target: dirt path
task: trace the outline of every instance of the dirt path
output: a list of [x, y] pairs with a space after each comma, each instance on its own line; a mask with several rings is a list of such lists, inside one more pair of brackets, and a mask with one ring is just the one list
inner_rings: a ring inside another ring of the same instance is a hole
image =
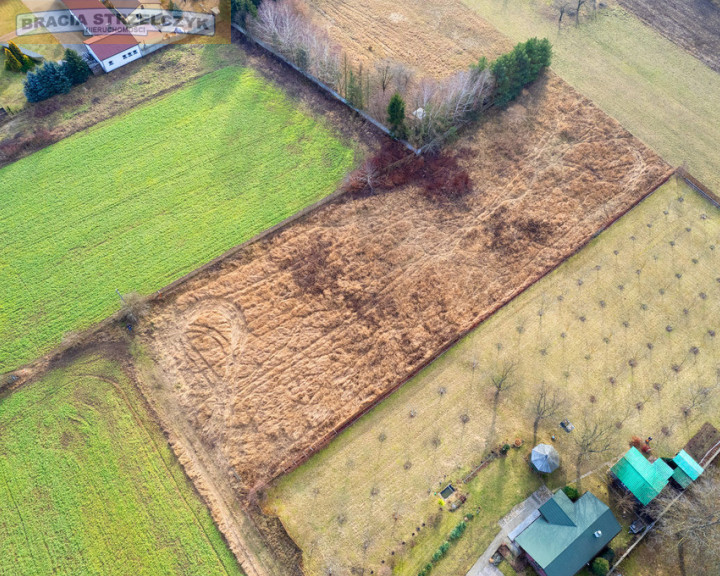
[[225, 468], [239, 475], [243, 491], [277, 476], [313, 451], [348, 418], [371, 405], [437, 354], [443, 347], [560, 262], [610, 220], [645, 195], [669, 173], [669, 166], [552, 73], [506, 111], [494, 114], [460, 140], [456, 150], [474, 182], [475, 192], [457, 202], [436, 202], [409, 186], [376, 196], [339, 199], [265, 240], [247, 247], [209, 271], [192, 278], [158, 304], [150, 320], [153, 329], [143, 338], [171, 386], [163, 403], [172, 401], [203, 444], [212, 447]]

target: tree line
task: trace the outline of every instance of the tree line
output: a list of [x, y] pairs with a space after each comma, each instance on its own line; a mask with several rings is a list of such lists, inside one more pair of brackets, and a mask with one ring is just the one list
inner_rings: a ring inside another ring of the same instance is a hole
[[301, 0], [233, 0], [233, 18], [243, 23], [250, 34], [268, 45], [299, 68], [339, 93], [351, 105], [366, 112], [389, 127], [394, 136], [408, 140], [417, 147], [436, 147], [455, 134], [461, 126], [477, 117], [490, 105], [505, 106], [519, 95], [524, 87], [533, 82], [551, 62], [552, 48], [549, 40], [533, 38], [517, 46], [491, 63], [484, 58], [466, 70], [462, 70], [441, 81], [428, 78], [416, 78], [414, 72], [401, 63], [382, 59], [371, 69], [351, 63], [347, 55], [334, 45], [327, 34], [306, 17], [307, 9]]
[[47, 62], [35, 71], [28, 74], [24, 84], [24, 93], [28, 102], [35, 103], [45, 100], [57, 94], [63, 94], [69, 92], [73, 86], [84, 83], [91, 74], [88, 64], [81, 58], [77, 52], [71, 49], [66, 49], [63, 62]]

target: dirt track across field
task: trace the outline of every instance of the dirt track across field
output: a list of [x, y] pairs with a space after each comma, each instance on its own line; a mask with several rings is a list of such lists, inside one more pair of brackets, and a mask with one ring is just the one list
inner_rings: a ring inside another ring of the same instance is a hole
[[342, 198], [265, 240], [249, 246], [209, 271], [192, 278], [157, 304], [148, 323], [153, 327], [144, 339], [163, 372], [168, 401], [174, 402], [206, 444], [227, 462], [228, 471], [245, 491], [272, 478], [305, 455], [324, 436], [403, 381], [447, 344], [560, 262], [610, 220], [646, 194], [668, 174], [669, 168], [651, 151], [551, 73], [506, 111], [493, 113], [480, 127], [469, 131], [455, 147], [474, 184], [474, 192], [458, 201], [436, 202], [409, 186], [376, 196]]
[[720, 73], [720, 6], [711, 0], [665, 0], [660, 3], [655, 0], [619, 0], [620, 4], [671, 41], [688, 51], [714, 70]]
[[308, 0], [314, 18], [321, 28], [327, 29], [332, 39], [345, 50], [350, 58], [371, 66], [375, 61], [386, 59], [404, 63], [421, 74], [439, 78], [447, 76], [477, 61], [483, 56], [491, 60], [511, 48], [510, 41], [474, 12], [457, 0], [434, 0], [430, 2], [379, 0], [367, 0], [361, 3], [351, 0]]

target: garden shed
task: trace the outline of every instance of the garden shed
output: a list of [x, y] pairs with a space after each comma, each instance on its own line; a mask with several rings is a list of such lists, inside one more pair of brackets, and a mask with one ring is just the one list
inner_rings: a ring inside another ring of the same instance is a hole
[[681, 450], [671, 462], [675, 467], [671, 477], [673, 481], [677, 483], [682, 489], [686, 489], [693, 481], [697, 480], [704, 470], [685, 450]]
[[664, 489], [673, 473], [673, 469], [662, 459], [657, 459], [654, 463], [649, 462], [637, 448], [633, 447], [612, 467], [611, 472], [624, 487], [644, 506], [654, 499]]

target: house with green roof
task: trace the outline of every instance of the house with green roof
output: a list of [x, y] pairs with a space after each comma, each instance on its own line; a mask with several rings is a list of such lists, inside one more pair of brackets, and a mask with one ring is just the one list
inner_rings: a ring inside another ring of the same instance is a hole
[[612, 467], [611, 472], [624, 487], [644, 506], [654, 499], [664, 489], [673, 473], [673, 469], [664, 461], [659, 458], [651, 464], [637, 448], [633, 447]]
[[685, 450], [681, 450], [672, 461], [671, 466], [675, 466], [671, 478], [680, 488], [685, 489], [702, 474], [703, 469]]
[[522, 549], [539, 576], [573, 576], [598, 555], [621, 530], [620, 525], [608, 507], [591, 493], [587, 492], [575, 502], [571, 501], [563, 491], [559, 490], [534, 513], [536, 517], [519, 534], [512, 536], [514, 543]]

